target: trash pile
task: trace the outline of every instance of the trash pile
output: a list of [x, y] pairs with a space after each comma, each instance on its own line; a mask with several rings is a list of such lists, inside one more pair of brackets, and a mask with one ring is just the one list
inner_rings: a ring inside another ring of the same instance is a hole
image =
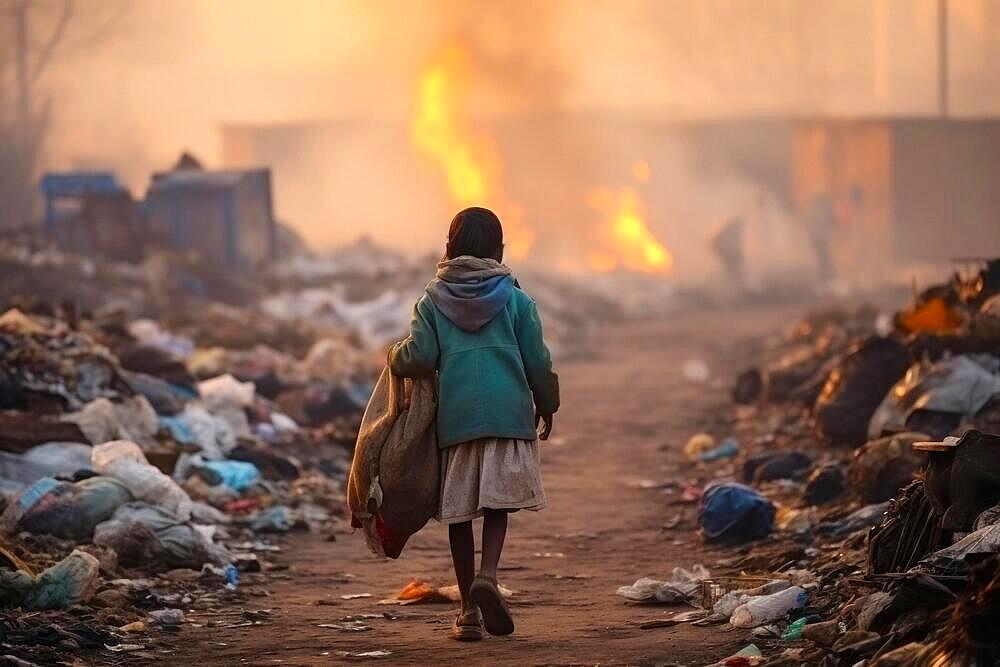
[[[244, 587], [268, 580], [268, 553], [279, 549], [283, 534], [300, 529], [331, 537], [349, 530], [344, 491], [362, 413], [384, 363], [386, 343], [405, 335], [413, 305], [436, 266], [433, 259], [409, 260], [365, 240], [324, 257], [301, 255], [253, 276], [228, 276], [185, 256], [151, 253], [140, 266], [74, 255], [15, 238], [0, 241], [0, 406], [0, 635], [11, 657], [43, 665], [71, 658], [78, 649], [124, 651], [154, 661], [158, 630], [174, 631], [225, 604], [245, 600]], [[573, 353], [597, 318], [615, 317], [614, 300], [570, 281], [538, 280], [537, 296], [559, 354]]]
[[252, 303], [219, 300], [195, 280], [155, 281], [160, 272], [123, 264], [105, 263], [5, 240], [0, 269], [6, 277], [0, 319], [0, 594], [0, 636], [12, 658], [45, 665], [70, 659], [78, 649], [125, 651], [154, 660], [155, 630], [175, 630], [187, 622], [182, 611], [201, 613], [245, 599], [244, 587], [267, 579], [268, 558], [285, 532], [305, 530], [331, 536], [346, 531], [344, 485], [360, 417], [383, 356], [349, 328], [277, 321]]
[[689, 572], [678, 568], [669, 582], [642, 579], [617, 591], [628, 600], [691, 605], [697, 610], [650, 621], [650, 628], [686, 623], [747, 629], [750, 646], [719, 664], [817, 665], [1000, 665], [1000, 639], [990, 630], [1000, 611], [1000, 366], [1000, 260], [991, 260], [972, 276], [955, 277], [918, 295], [911, 307], [886, 318], [870, 307], [842, 307], [810, 314], [787, 334], [757, 347], [762, 364], [739, 373], [732, 390], [733, 414], [718, 417], [684, 445], [687, 462], [678, 472], [689, 478], [676, 502], [698, 504], [697, 524], [701, 538], [735, 554]]
[[[424, 287], [433, 276], [439, 258], [432, 254], [411, 259], [377, 245], [369, 239], [363, 238], [353, 244], [323, 256], [297, 256], [278, 264], [271, 272], [272, 293], [261, 301], [261, 311], [278, 322], [306, 322], [310, 327], [323, 326], [349, 329], [367, 345], [377, 347], [396, 340], [409, 324], [413, 306], [423, 293]], [[597, 280], [585, 281], [529, 269], [516, 271], [519, 282], [537, 302], [544, 322], [546, 338], [554, 357], [565, 359], [579, 353], [590, 332], [602, 323], [649, 314], [662, 309], [669, 300], [664, 298], [663, 288], [650, 282], [628, 282], [628, 299], [622, 297], [624, 285]], [[619, 281], [629, 280], [628, 276], [618, 276]]]
[[275, 536], [298, 529], [331, 535], [345, 529], [343, 486], [357, 427], [377, 361], [343, 337], [317, 339], [301, 360], [260, 344], [247, 350], [203, 346], [202, 341], [164, 329], [150, 319], [123, 320], [120, 313], [68, 317], [56, 307], [47, 315], [11, 308], [0, 315], [0, 591], [4, 604], [0, 626], [12, 655], [29, 662], [50, 663], [79, 647], [143, 653], [148, 647], [148, 630], [182, 626], [185, 610], [210, 609], [224, 602], [240, 600], [239, 576], [264, 577]]

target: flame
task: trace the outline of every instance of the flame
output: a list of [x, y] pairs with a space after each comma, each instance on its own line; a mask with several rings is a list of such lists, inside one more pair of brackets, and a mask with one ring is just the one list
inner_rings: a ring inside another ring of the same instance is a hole
[[596, 271], [607, 272], [622, 268], [633, 271], [649, 273], [664, 273], [669, 271], [673, 264], [673, 257], [667, 248], [650, 232], [645, 222], [645, 207], [640, 193], [629, 185], [616, 190], [604, 187], [592, 190], [588, 198], [588, 204], [606, 217], [606, 223], [599, 231], [597, 240], [603, 247], [590, 253], [588, 257], [588, 265]]
[[419, 77], [416, 112], [412, 122], [412, 138], [416, 148], [428, 156], [444, 170], [452, 200], [459, 209], [474, 205], [492, 207], [504, 224], [506, 249], [508, 254], [516, 258], [525, 256], [530, 250], [536, 233], [523, 222], [523, 211], [504, 196], [501, 178], [502, 163], [493, 142], [485, 135], [473, 132], [461, 116], [461, 107], [468, 96], [469, 84], [473, 71], [471, 60], [466, 50], [458, 44], [450, 44], [438, 52], [427, 64]]

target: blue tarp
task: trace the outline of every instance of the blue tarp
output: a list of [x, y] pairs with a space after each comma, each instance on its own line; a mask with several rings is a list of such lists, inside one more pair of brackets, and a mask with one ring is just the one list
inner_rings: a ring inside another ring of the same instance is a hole
[[733, 482], [715, 482], [708, 485], [703, 493], [701, 507], [699, 513], [699, 523], [706, 540], [717, 540], [748, 541], [766, 537], [771, 531], [775, 510], [775, 506], [768, 499], [753, 488]]

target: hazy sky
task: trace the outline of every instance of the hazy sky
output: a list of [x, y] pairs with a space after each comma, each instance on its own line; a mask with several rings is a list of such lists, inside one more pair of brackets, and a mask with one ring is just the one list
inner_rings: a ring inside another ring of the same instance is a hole
[[[50, 82], [59, 103], [61, 125], [77, 131], [112, 122], [114, 127], [151, 129], [177, 143], [187, 134], [195, 145], [209, 150], [212, 126], [222, 121], [280, 121], [337, 116], [408, 113], [415, 69], [427, 52], [443, 39], [459, 35], [475, 48], [494, 80], [480, 90], [486, 108], [560, 104], [573, 108], [613, 108], [646, 113], [702, 116], [825, 111], [848, 114], [933, 112], [936, 104], [936, 0], [838, 0], [832, 3], [795, 0], [561, 0], [490, 2], [311, 0], [173, 0], [136, 0], [111, 37], [66, 61]], [[955, 113], [977, 114], [1000, 111], [1000, 0], [950, 0], [952, 103]], [[91, 148], [80, 136], [81, 146], [54, 151], [61, 159], [80, 157]]]
[[[694, 118], [757, 115], [839, 115], [934, 114], [937, 108], [937, 0], [601, 0], [415, 1], [389, 0], [135, 0], [109, 38], [66, 54], [46, 82], [54, 98], [55, 134], [47, 150], [49, 167], [95, 166], [116, 168], [140, 196], [151, 170], [169, 165], [185, 147], [217, 166], [220, 156], [218, 127], [225, 122], [283, 123], [340, 118], [383, 118], [401, 123], [412, 114], [415, 80], [426, 55], [450, 38], [468, 45], [480, 69], [471, 104], [478, 113], [502, 115], [527, 110], [609, 111], [644, 118]], [[1000, 0], [950, 0], [950, 52], [951, 110], [957, 115], [981, 115], [1000, 111]]]

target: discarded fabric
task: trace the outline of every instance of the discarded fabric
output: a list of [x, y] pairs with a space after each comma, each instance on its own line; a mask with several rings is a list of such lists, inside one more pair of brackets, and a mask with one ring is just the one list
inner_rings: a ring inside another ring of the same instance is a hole
[[775, 513], [775, 507], [768, 499], [755, 490], [747, 486], [732, 482], [718, 482], [707, 485], [703, 494], [698, 518], [704, 537], [711, 541], [749, 541], [765, 537], [770, 533]]

